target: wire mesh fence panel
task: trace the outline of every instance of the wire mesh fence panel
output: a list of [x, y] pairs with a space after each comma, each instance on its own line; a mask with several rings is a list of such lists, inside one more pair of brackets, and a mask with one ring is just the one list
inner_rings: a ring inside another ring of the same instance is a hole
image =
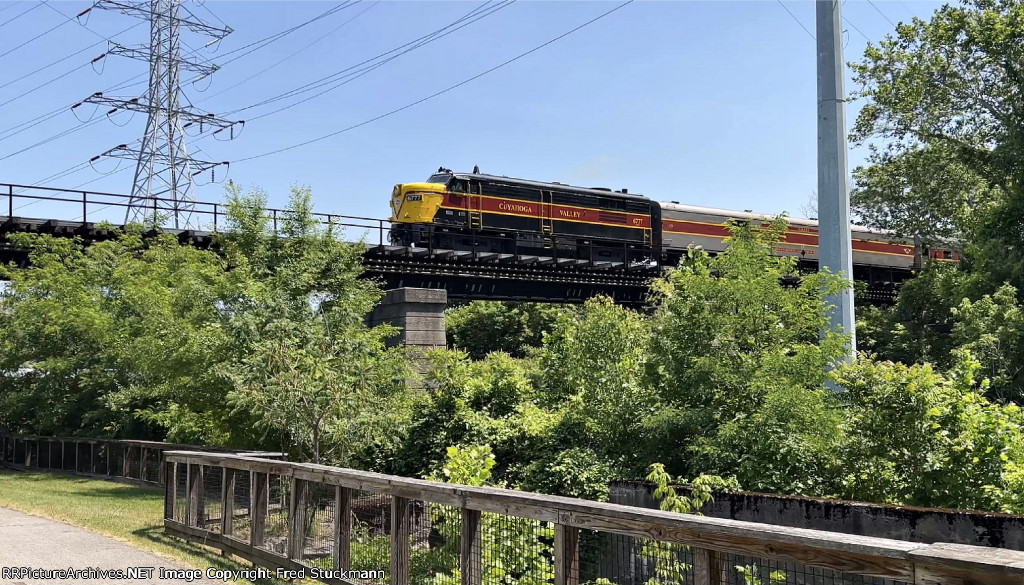
[[36, 466], [41, 469], [50, 469], [50, 441], [42, 440], [37, 441]]
[[[124, 463], [124, 457], [126, 449], [124, 445], [118, 444], [110, 444], [109, 467], [107, 471], [108, 475], [116, 477], [123, 475]], [[177, 467], [182, 468], [183, 464]]]
[[265, 491], [266, 497], [265, 513], [263, 519], [263, 535], [262, 542], [258, 546], [263, 549], [283, 556], [287, 555], [288, 521], [288, 500], [290, 488], [288, 478], [277, 475], [270, 475], [268, 479], [268, 486]]
[[811, 567], [797, 563], [762, 559], [729, 553], [717, 552], [713, 555], [724, 574], [723, 585], [908, 585], [902, 581], [846, 573], [837, 570]]
[[493, 585], [511, 582], [521, 585], [540, 585], [548, 583], [554, 578], [554, 527], [551, 523], [499, 514], [483, 513], [481, 523], [481, 575], [483, 583]]
[[247, 471], [235, 470], [233, 490], [231, 495], [233, 503], [232, 508], [232, 518], [227, 535], [245, 542], [249, 542], [251, 527], [251, 492], [250, 488], [251, 474]]
[[220, 532], [221, 526], [223, 499], [222, 501], [223, 468], [214, 466], [202, 466], [202, 512], [199, 526], [216, 533]]
[[143, 481], [152, 482], [156, 482], [160, 481], [161, 451], [153, 449], [144, 450], [145, 456], [143, 463], [143, 472], [142, 477]]
[[142, 476], [142, 463], [139, 459], [140, 455], [140, 448], [136, 447], [125, 447], [125, 456], [128, 460], [128, 474], [125, 476], [131, 479], [140, 479]]
[[302, 528], [303, 541], [300, 554], [301, 562], [308, 566], [329, 569], [333, 568], [332, 554], [334, 549], [335, 505], [335, 486], [311, 482], [305, 484], [305, 503], [302, 518]]
[[78, 473], [89, 473], [91, 470], [91, 444], [84, 442], [75, 442], [75, 471]]
[[103, 442], [96, 443], [95, 458], [95, 473], [100, 474], [106, 474], [109, 468], [109, 464], [110, 448], [109, 443]]
[[[351, 571], [390, 571], [390, 543], [392, 499], [390, 495], [358, 490], [353, 493], [351, 508], [351, 537], [350, 541]], [[378, 581], [354, 579], [354, 582], [371, 584]]]
[[667, 544], [619, 534], [589, 530], [579, 530], [579, 582], [584, 584], [595, 583], [610, 583], [616, 585], [688, 585], [693, 583], [692, 567], [693, 553], [683, 547], [672, 547]]
[[427, 502], [413, 501], [410, 507], [411, 540], [410, 569], [410, 581], [414, 583], [434, 582], [439, 583], [460, 583], [460, 553], [462, 522], [462, 510], [457, 507]]
[[188, 465], [179, 462], [175, 467], [176, 468], [174, 482], [174, 518], [178, 521], [183, 523], [187, 520], [188, 506], [188, 490], [189, 478]]

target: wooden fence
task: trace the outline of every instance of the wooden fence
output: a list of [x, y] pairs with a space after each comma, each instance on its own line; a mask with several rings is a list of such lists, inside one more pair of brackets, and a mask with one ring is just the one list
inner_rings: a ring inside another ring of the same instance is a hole
[[389, 583], [393, 585], [587, 585], [766, 585], [838, 584], [995, 585], [1024, 584], [1024, 552], [941, 543], [925, 544], [690, 515], [503, 489], [462, 486], [311, 464], [285, 462], [238, 455], [179, 451], [165, 453], [165, 508], [166, 533], [215, 547], [270, 569], [303, 571], [303, 576], [330, 583]]
[[53, 470], [106, 479], [113, 478], [147, 484], [164, 485], [164, 475], [163, 454], [167, 451], [183, 449], [193, 451], [231, 453], [239, 453], [271, 459], [283, 459], [283, 453], [245, 451], [153, 441], [105, 439], [70, 437], [19, 436], [0, 430], [0, 465], [23, 470]]

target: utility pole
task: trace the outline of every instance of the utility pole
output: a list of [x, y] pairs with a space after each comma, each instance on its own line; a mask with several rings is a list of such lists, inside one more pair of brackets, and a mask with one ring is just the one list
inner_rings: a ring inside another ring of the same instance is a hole
[[213, 39], [206, 46], [217, 43], [232, 31], [227, 27], [217, 27], [206, 24], [182, 5], [181, 0], [95, 0], [93, 8], [116, 11], [147, 20], [150, 24], [150, 41], [145, 47], [128, 47], [111, 42], [107, 53], [141, 60], [149, 64], [149, 88], [143, 96], [134, 98], [108, 97], [99, 92], [82, 101], [108, 108], [108, 116], [122, 110], [147, 114], [147, 124], [138, 148], [123, 143], [93, 158], [91, 163], [104, 156], [135, 161], [136, 167], [126, 221], [159, 223], [165, 214], [176, 229], [194, 229], [199, 227], [199, 218], [195, 215], [194, 176], [209, 171], [212, 182], [215, 169], [229, 163], [198, 160], [187, 154], [185, 130], [192, 129], [197, 137], [207, 130], [233, 138], [236, 126], [244, 125], [244, 121], [230, 121], [182, 104], [181, 73], [187, 71], [198, 75], [193, 81], [212, 75], [217, 69], [216, 65], [182, 57], [182, 29]]
[[845, 114], [844, 63], [843, 58], [841, 0], [816, 0], [817, 87], [818, 103], [818, 211], [819, 233], [819, 270], [828, 270], [834, 274], [843, 273], [852, 285], [839, 295], [830, 297], [825, 300], [835, 307], [831, 316], [831, 327], [850, 335], [851, 342], [848, 359], [855, 357], [856, 345], [852, 282], [852, 249], [849, 195], [847, 184], [847, 148]]

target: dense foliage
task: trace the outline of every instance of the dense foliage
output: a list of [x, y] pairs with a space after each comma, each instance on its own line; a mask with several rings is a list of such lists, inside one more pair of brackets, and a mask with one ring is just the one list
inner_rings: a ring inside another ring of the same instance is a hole
[[[181, 245], [170, 234], [144, 239], [138, 227], [84, 248], [80, 241], [35, 234], [11, 235], [16, 244], [32, 248], [30, 268], [6, 268], [10, 283], [0, 302], [0, 424], [11, 429], [43, 434], [166, 438], [172, 441], [292, 449], [299, 457], [343, 461], [353, 456], [351, 445], [390, 441], [402, 419], [406, 365], [400, 352], [385, 349], [383, 341], [390, 328], [366, 328], [362, 318], [382, 294], [372, 283], [360, 279], [359, 247], [342, 243], [336, 232], [312, 221], [309, 191], [295, 189], [281, 234], [270, 231], [262, 210], [267, 202], [260, 192], [244, 196], [234, 187], [229, 193], [232, 227], [219, 239], [222, 254]], [[399, 416], [383, 417], [384, 410]]]
[[863, 219], [875, 227], [890, 229], [928, 244], [950, 239], [964, 260], [956, 266], [931, 267], [902, 289], [896, 308], [863, 312], [859, 328], [864, 331], [862, 348], [905, 363], [931, 363], [947, 368], [956, 361], [954, 350], [970, 350], [990, 381], [988, 398], [1020, 400], [1024, 394], [1021, 316], [1024, 285], [1024, 161], [1024, 4], [1010, 0], [970, 0], [942, 7], [927, 21], [919, 19], [899, 26], [894, 34], [868, 49], [854, 69], [866, 102], [856, 122], [852, 138], [873, 148], [867, 166], [855, 170], [856, 186], [852, 198]]
[[488, 353], [499, 351], [517, 358], [526, 357], [530, 350], [541, 345], [544, 333], [550, 331], [559, 315], [571, 309], [562, 306], [549, 304], [476, 301], [451, 309], [446, 315], [446, 327], [449, 347], [466, 352], [471, 359], [483, 359]]
[[[1024, 96], [1024, 5], [1006, 0], [973, 0], [939, 9], [931, 20], [904, 24], [878, 45], [871, 45], [855, 70], [866, 102], [853, 137], [874, 147], [868, 165], [856, 171], [855, 202], [866, 221], [929, 244], [952, 238], [965, 259], [957, 264], [930, 263], [904, 286], [892, 308], [859, 307], [859, 358], [844, 364], [849, 338], [829, 330], [828, 296], [847, 286], [843, 277], [825, 274], [796, 276], [794, 260], [772, 255], [786, 220], [733, 226], [728, 250], [714, 257], [693, 249], [683, 264], [656, 283], [652, 311], [638, 313], [598, 297], [574, 308], [507, 303], [474, 303], [448, 312], [451, 349], [429, 353], [425, 385], [404, 383], [413, 375], [403, 351], [385, 347], [392, 327], [367, 328], [363, 318], [382, 294], [373, 282], [360, 278], [359, 246], [342, 243], [338, 231], [312, 222], [309, 192], [296, 189], [281, 234], [268, 230], [263, 195], [228, 192], [232, 223], [212, 251], [180, 246], [171, 235], [143, 238], [142, 228], [130, 228], [94, 245], [43, 235], [11, 235], [14, 244], [31, 248], [31, 266], [3, 268], [10, 284], [0, 299], [0, 425], [28, 433], [120, 436], [292, 450], [293, 456], [425, 478], [606, 499], [611, 480], [724, 477], [731, 488], [1024, 513], [1024, 351]], [[416, 569], [422, 582], [449, 583], [455, 532], [457, 519], [431, 509], [444, 541]], [[540, 527], [530, 524], [488, 529], [511, 540], [534, 538]], [[548, 580], [547, 564], [514, 566], [523, 583]], [[666, 507], [693, 513], [692, 502], [662, 488]], [[746, 572], [748, 583], [775, 579]]]

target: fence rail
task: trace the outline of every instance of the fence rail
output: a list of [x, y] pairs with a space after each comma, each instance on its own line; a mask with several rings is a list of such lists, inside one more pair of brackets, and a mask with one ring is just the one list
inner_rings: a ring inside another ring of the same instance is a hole
[[270, 459], [283, 459], [283, 453], [234, 450], [230, 449], [153, 441], [86, 438], [73, 437], [18, 436], [8, 432], [0, 431], [0, 465], [23, 470], [53, 470], [100, 478], [114, 478], [155, 485], [164, 485], [164, 452], [180, 450], [227, 453], [240, 453]]
[[950, 544], [925, 544], [690, 515], [502, 489], [461, 486], [318, 465], [277, 461], [238, 455], [178, 451], [165, 453], [165, 500], [166, 533], [216, 547], [270, 569], [303, 570], [305, 576], [329, 583], [390, 583], [394, 585], [542, 585], [727, 585], [835, 584], [1000, 585], [1024, 583], [1024, 552]]

